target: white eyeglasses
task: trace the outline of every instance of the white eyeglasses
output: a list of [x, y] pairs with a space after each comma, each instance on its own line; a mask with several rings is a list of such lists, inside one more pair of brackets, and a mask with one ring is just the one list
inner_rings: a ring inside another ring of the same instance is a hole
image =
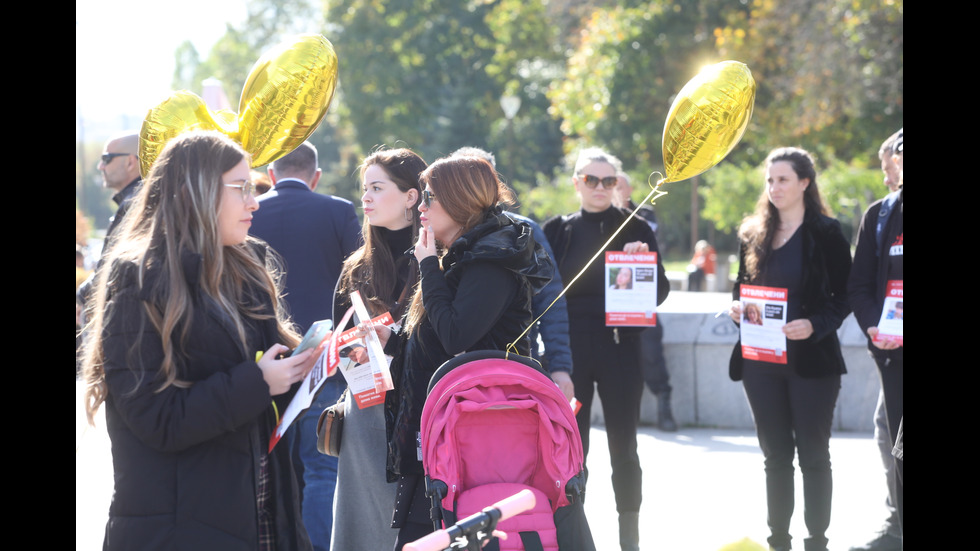
[[255, 195], [256, 188], [255, 184], [251, 181], [246, 180], [241, 184], [222, 184], [226, 187], [237, 188], [241, 190], [242, 197], [243, 201], [247, 201], [249, 197]]

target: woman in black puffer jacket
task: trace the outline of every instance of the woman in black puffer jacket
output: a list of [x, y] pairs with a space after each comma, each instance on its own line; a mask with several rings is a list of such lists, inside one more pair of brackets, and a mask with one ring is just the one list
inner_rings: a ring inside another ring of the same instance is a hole
[[[422, 228], [413, 252], [419, 262], [421, 276], [399, 339], [389, 341], [388, 351], [393, 352], [392, 373], [395, 390], [386, 394], [386, 424], [389, 437], [388, 477], [399, 482], [392, 526], [400, 529], [396, 549], [432, 531], [418, 446], [421, 414], [430, 377], [442, 363], [462, 352], [478, 350], [503, 350], [512, 342], [519, 354], [529, 355], [530, 341], [526, 336], [517, 340], [531, 323], [531, 298], [552, 278], [553, 266], [550, 258], [533, 239], [530, 227], [503, 215], [501, 205], [513, 203], [513, 194], [498, 179], [491, 165], [481, 158], [459, 156], [438, 160], [422, 173], [423, 199], [420, 207]], [[437, 242], [444, 248], [440, 256]]]

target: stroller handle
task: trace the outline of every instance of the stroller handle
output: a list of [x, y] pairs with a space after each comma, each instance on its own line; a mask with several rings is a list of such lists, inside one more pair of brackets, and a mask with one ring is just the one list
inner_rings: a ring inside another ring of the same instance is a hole
[[454, 539], [464, 537], [468, 540], [479, 537], [478, 532], [486, 533], [484, 537], [488, 539], [499, 521], [512, 517], [535, 506], [535, 495], [529, 490], [525, 489], [494, 504], [446, 529], [438, 530], [403, 547], [403, 551], [439, 551], [449, 548]]

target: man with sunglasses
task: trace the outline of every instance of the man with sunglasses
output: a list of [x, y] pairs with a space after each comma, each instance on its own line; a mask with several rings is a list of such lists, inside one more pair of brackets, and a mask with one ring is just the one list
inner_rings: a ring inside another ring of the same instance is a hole
[[140, 175], [140, 165], [138, 157], [138, 149], [139, 137], [137, 133], [125, 133], [111, 138], [107, 141], [99, 163], [98, 168], [103, 177], [103, 186], [114, 191], [113, 201], [119, 206], [115, 214], [111, 219], [106, 234], [106, 243], [125, 214], [132, 199], [136, 194], [142, 182]]
[[[272, 189], [258, 198], [260, 207], [253, 215], [250, 234], [266, 241], [282, 258], [285, 265], [284, 294], [292, 319], [302, 335], [316, 321], [332, 318], [334, 290], [345, 258], [361, 246], [361, 231], [353, 204], [345, 199], [315, 192], [322, 173], [318, 165], [317, 149], [306, 142], [268, 166], [268, 173], [273, 185]], [[337, 402], [346, 385], [343, 375], [338, 373], [324, 382], [310, 407], [285, 433], [301, 478], [303, 521], [316, 551], [328, 551], [332, 535], [333, 504], [338, 464], [338, 458], [318, 453], [316, 426], [320, 412]]]
[[[106, 143], [98, 166], [103, 178], [103, 187], [114, 191], [112, 199], [118, 205], [115, 214], [110, 218], [103, 243], [103, 251], [107, 250], [111, 237], [126, 213], [142, 183], [138, 153], [139, 135], [133, 131], [113, 136]], [[76, 290], [76, 303], [82, 313], [80, 317], [83, 327], [87, 317], [85, 309], [94, 281], [95, 269], [89, 276]]]

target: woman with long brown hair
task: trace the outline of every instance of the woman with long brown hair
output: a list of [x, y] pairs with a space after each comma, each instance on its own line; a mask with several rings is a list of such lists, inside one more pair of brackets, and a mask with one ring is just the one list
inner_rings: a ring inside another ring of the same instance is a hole
[[[359, 291], [372, 317], [389, 311], [395, 321], [401, 320], [419, 277], [417, 261], [406, 253], [418, 236], [421, 194], [419, 175], [427, 166], [424, 160], [408, 148], [375, 151], [363, 161], [360, 168], [364, 217], [362, 233], [366, 242], [345, 261], [334, 299], [334, 319], [340, 321], [351, 304], [350, 293]], [[387, 447], [383, 405], [360, 409], [348, 393], [345, 402], [346, 414], [339, 458], [331, 548], [336, 550], [375, 549], [392, 549], [398, 532], [389, 527], [396, 487], [385, 478]]]
[[845, 367], [836, 331], [850, 311], [845, 290], [851, 263], [850, 248], [838, 221], [829, 217], [819, 192], [813, 159], [806, 151], [796, 148], [782, 148], [772, 151], [766, 161], [766, 183], [753, 214], [743, 220], [738, 233], [741, 242], [739, 270], [729, 314], [738, 325], [743, 318], [739, 286], [746, 284], [787, 289], [786, 322], [782, 329], [787, 340], [785, 365], [743, 358], [741, 342], [735, 345], [730, 362], [730, 378], [743, 383], [765, 459], [770, 547], [777, 551], [791, 549], [790, 522], [794, 506], [794, 457], [798, 451], [803, 481], [805, 520], [809, 533], [803, 544], [806, 551], [826, 551], [831, 508], [832, 478], [829, 448], [833, 415]]
[[105, 549], [193, 549], [289, 550], [312, 549], [300, 516], [298, 490], [289, 453], [284, 445], [268, 450], [271, 433], [296, 388], [316, 360], [313, 350], [279, 359], [299, 342], [280, 304], [276, 273], [265, 245], [247, 236], [252, 214], [258, 207], [249, 177], [249, 156], [235, 143], [216, 132], [191, 132], [172, 139], [160, 154], [99, 268], [85, 355], [86, 401], [90, 422], [102, 403], [112, 448], [115, 485], [105, 536]]

